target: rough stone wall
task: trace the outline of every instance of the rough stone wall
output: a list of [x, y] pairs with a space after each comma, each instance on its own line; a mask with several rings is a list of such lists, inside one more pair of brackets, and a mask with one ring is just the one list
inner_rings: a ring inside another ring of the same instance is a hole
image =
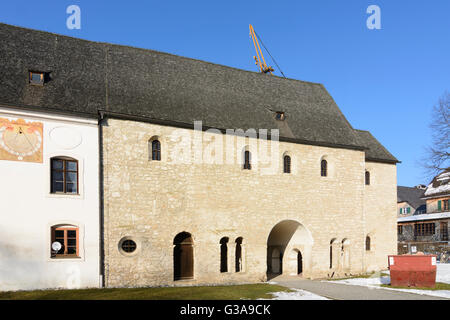
[[366, 257], [365, 266], [368, 272], [388, 268], [387, 254], [397, 254], [397, 189], [396, 166], [389, 164], [370, 162], [366, 162], [365, 165], [371, 176], [370, 185], [365, 185], [364, 209], [365, 215], [365, 233], [370, 236], [371, 242], [370, 251], [366, 251]]
[[[374, 167], [372, 191], [366, 206], [364, 198], [364, 152], [280, 142], [278, 153], [280, 166], [275, 174], [262, 174], [252, 153], [252, 170], [243, 170], [240, 164], [171, 164], [170, 151], [191, 145], [169, 137], [175, 132], [194, 132], [189, 130], [138, 122], [110, 119], [103, 127], [104, 147], [105, 252], [106, 286], [130, 286], [233, 283], [262, 281], [266, 279], [267, 261], [267, 241], [272, 228], [283, 220], [296, 220], [311, 233], [313, 240], [312, 248], [307, 248], [300, 242], [289, 247], [305, 252], [303, 276], [311, 278], [324, 277], [330, 274], [330, 240], [335, 238], [338, 243], [347, 238], [348, 273], [363, 273], [365, 256], [364, 243], [367, 226], [363, 216], [369, 216], [372, 224], [370, 231], [375, 234], [374, 248], [377, 261], [387, 260], [386, 255], [396, 252], [396, 173], [394, 165], [370, 164]], [[173, 282], [173, 241], [175, 236], [182, 231], [190, 232], [194, 241], [194, 280]], [[243, 272], [234, 272], [234, 244], [237, 237], [243, 237]], [[229, 237], [228, 258], [228, 273], [220, 273], [220, 241], [221, 237]], [[149, 161], [148, 141], [156, 135], [161, 142], [162, 161]], [[123, 237], [133, 237], [139, 248], [131, 255], [122, 254], [117, 245]], [[287, 152], [291, 157], [292, 174], [284, 174], [282, 170], [282, 156]], [[320, 161], [325, 156], [329, 164], [329, 177], [320, 177]], [[257, 140], [233, 136], [239, 143], [251, 145]], [[225, 142], [229, 137], [196, 133], [208, 141], [213, 136]], [[202, 147], [210, 150], [205, 142]], [[215, 155], [221, 156], [216, 149]]]

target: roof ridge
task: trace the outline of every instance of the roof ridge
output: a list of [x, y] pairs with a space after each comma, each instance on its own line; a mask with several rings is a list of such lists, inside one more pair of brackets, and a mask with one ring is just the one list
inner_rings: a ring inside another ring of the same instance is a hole
[[[0, 25], [3, 25], [29, 31], [44, 33], [53, 35], [57, 37], [61, 37], [83, 41], [93, 43], [100, 45], [111, 46], [117, 46], [119, 47], [145, 51], [179, 58], [208, 64], [220, 67], [227, 68], [242, 72], [246, 72], [257, 75], [266, 76], [266, 75], [259, 72], [248, 70], [216, 63], [199, 59], [183, 56], [176, 54], [157, 50], [122, 44], [113, 43], [101, 41], [91, 40], [70, 36], [49, 31], [45, 31], [41, 30], [3, 23], [0, 22]], [[303, 80], [283, 77], [276, 75], [270, 75], [279, 79], [280, 79], [303, 83], [307, 84], [318, 85], [324, 86], [322, 83]]]

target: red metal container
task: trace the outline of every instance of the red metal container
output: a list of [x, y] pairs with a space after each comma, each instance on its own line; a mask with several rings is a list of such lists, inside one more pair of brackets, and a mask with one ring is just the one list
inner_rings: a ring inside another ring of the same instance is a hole
[[436, 255], [389, 255], [388, 258], [391, 282], [391, 286], [412, 287], [425, 287], [434, 288], [436, 281]]

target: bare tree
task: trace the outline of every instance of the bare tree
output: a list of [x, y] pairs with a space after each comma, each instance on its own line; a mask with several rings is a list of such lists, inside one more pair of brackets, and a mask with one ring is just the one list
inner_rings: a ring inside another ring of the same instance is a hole
[[423, 163], [424, 166], [428, 174], [435, 176], [440, 172], [450, 166], [450, 93], [446, 91], [433, 108], [432, 113], [432, 121], [429, 126], [432, 131], [432, 145], [427, 148], [427, 156]]

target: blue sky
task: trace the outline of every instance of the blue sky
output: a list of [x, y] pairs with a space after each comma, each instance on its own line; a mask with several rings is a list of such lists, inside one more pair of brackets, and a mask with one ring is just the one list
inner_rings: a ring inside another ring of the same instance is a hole
[[[257, 71], [253, 59], [254, 51], [248, 28], [251, 23], [281, 67], [287, 77], [297, 79], [323, 83], [354, 128], [368, 130], [394, 154], [402, 163], [398, 165], [398, 184], [409, 186], [430, 182], [419, 164], [425, 147], [432, 142], [428, 125], [431, 120], [431, 109], [446, 90], [450, 91], [450, 0], [418, 1], [351, 0], [243, 1], [132, 1], [75, 0], [33, 1], [14, 0], [0, 2], [0, 22], [92, 40], [122, 44], [162, 51], [243, 69]], [[81, 8], [81, 30], [69, 30], [66, 26], [66, 8], [74, 3]], [[366, 25], [368, 6], [374, 4], [381, 8], [381, 30], [369, 30]]]

